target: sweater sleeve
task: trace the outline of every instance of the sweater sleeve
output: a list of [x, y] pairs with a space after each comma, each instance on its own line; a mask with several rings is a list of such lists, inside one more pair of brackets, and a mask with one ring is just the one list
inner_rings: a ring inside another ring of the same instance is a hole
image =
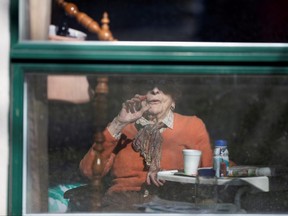
[[[121, 138], [119, 140], [113, 137], [109, 131], [106, 127], [103, 133], [105, 141], [103, 143], [103, 151], [101, 152], [101, 156], [103, 168], [103, 172], [102, 175], [106, 175], [109, 171], [110, 169], [113, 165], [116, 154], [115, 152], [119, 151], [119, 143], [121, 147], [121, 145], [122, 139], [127, 140], [129, 140], [129, 137], [134, 137], [136, 133], [136, 128], [132, 125], [134, 124], [128, 124], [122, 131], [123, 139], [121, 135]], [[80, 162], [79, 168], [83, 175], [89, 178], [92, 178], [93, 174], [93, 170], [92, 169], [94, 160], [96, 153], [93, 149], [93, 145]]]
[[213, 155], [210, 140], [208, 132], [205, 125], [202, 120], [196, 117], [195, 116], [193, 123], [194, 128], [193, 133], [193, 137], [195, 137], [195, 144], [196, 148], [202, 151], [201, 162], [201, 167], [209, 167], [213, 166]]
[[[116, 140], [110, 133], [107, 128], [103, 131], [104, 138], [105, 140], [103, 144], [103, 152], [101, 153], [103, 168], [107, 161], [108, 161], [117, 142], [117, 138]], [[93, 174], [93, 169], [92, 171], [94, 159], [96, 155], [96, 153], [93, 149], [93, 145], [89, 150], [84, 156], [80, 162], [79, 166], [80, 170], [84, 176], [89, 177], [87, 178], [92, 178]]]

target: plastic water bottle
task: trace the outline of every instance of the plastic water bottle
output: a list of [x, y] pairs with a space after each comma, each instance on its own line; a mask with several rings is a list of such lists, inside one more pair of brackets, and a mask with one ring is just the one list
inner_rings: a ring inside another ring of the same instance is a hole
[[213, 163], [213, 167], [215, 171], [215, 176], [218, 177], [224, 177], [228, 175], [229, 167], [229, 153], [226, 140], [217, 140], [215, 141], [214, 154]]

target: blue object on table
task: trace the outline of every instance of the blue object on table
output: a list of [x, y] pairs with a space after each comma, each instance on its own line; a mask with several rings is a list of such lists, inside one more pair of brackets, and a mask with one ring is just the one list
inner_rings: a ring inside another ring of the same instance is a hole
[[202, 167], [204, 168], [199, 168], [198, 170], [198, 174], [199, 176], [214, 177], [215, 175], [215, 169], [214, 171], [213, 167]]

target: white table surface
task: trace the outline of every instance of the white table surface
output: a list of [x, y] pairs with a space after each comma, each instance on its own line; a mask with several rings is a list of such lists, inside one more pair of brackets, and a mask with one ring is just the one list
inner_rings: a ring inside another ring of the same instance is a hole
[[174, 175], [179, 170], [165, 170], [167, 171], [162, 171], [158, 172], [158, 179], [169, 181], [184, 183], [189, 183], [194, 184], [198, 182], [199, 184], [214, 185], [249, 185], [253, 186], [261, 191], [265, 192], [269, 192], [269, 179], [267, 176], [247, 177], [226, 177], [222, 178], [210, 177], [198, 177], [198, 178], [190, 176]]

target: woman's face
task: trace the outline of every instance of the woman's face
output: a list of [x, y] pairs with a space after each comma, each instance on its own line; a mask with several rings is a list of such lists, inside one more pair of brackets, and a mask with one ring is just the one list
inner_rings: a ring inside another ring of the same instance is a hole
[[171, 96], [165, 93], [156, 87], [155, 86], [152, 90], [148, 91], [146, 95], [147, 97], [147, 103], [148, 103], [150, 107], [148, 111], [149, 113], [150, 114], [156, 117], [157, 117], [158, 121], [159, 121], [163, 120], [168, 113], [172, 105], [175, 107], [175, 104]]

